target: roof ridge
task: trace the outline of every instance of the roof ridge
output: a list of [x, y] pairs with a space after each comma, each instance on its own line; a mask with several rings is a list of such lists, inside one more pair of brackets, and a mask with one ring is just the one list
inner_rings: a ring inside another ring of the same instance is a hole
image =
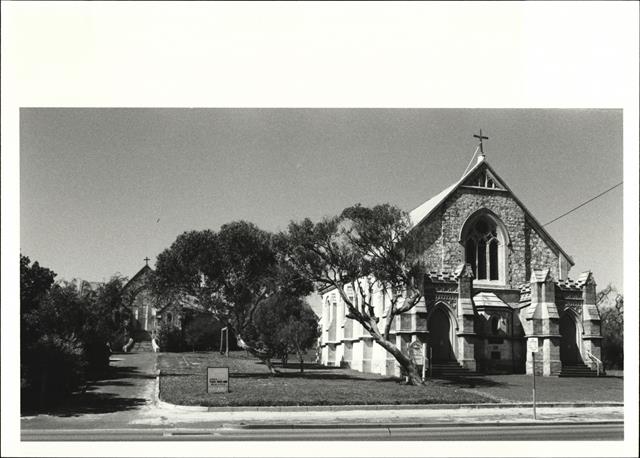
[[465, 179], [484, 166], [491, 172], [495, 179], [501, 183], [504, 187], [503, 191], [507, 191], [509, 194], [522, 209], [535, 229], [543, 238], [547, 238], [553, 247], [563, 254], [571, 265], [576, 265], [571, 257], [538, 221], [535, 217], [521, 201], [493, 168], [486, 159], [478, 162], [474, 166], [457, 181], [409, 212], [410, 221], [413, 229], [421, 223], [445, 202], [448, 197], [464, 183]]

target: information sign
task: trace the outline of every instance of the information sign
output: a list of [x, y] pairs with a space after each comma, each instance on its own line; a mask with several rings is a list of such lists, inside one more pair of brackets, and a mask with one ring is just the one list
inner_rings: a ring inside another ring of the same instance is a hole
[[538, 339], [536, 338], [529, 338], [527, 341], [527, 348], [528, 352], [536, 353], [539, 351], [538, 344]]
[[424, 362], [423, 348], [423, 344], [417, 341], [415, 341], [409, 345], [409, 349], [410, 355], [414, 363], [419, 366], [422, 366]]
[[207, 393], [228, 393], [229, 389], [229, 373], [228, 367], [207, 367]]

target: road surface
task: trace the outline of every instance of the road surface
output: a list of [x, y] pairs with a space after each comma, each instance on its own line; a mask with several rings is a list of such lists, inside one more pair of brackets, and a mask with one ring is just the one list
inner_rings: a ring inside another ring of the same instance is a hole
[[22, 430], [22, 441], [270, 441], [304, 440], [327, 441], [345, 440], [364, 441], [405, 440], [428, 441], [553, 441], [576, 440], [586, 441], [611, 440], [623, 440], [623, 423], [603, 423], [601, 424], [550, 424], [528, 425], [487, 425], [419, 426], [329, 427], [324, 426], [312, 427], [246, 428], [230, 426], [205, 429], [147, 429], [105, 430]]

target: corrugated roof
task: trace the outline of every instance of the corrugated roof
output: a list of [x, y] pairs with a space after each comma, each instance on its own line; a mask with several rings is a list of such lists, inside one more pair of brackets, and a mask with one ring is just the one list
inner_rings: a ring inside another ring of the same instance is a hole
[[458, 186], [462, 184], [467, 177], [477, 170], [484, 161], [479, 162], [456, 182], [419, 206], [410, 212], [410, 217], [413, 227], [417, 226], [420, 223], [432, 213]]
[[498, 307], [511, 309], [512, 307], [508, 304], [503, 301], [493, 293], [489, 292], [481, 292], [474, 295], [473, 300], [476, 307]]
[[445, 200], [452, 191], [457, 187], [458, 183], [453, 184], [435, 196], [428, 200], [418, 207], [410, 212], [410, 218], [411, 222], [414, 227], [424, 220], [441, 202]]
[[530, 282], [546, 282], [550, 275], [550, 271], [549, 267], [544, 269], [533, 269], [532, 271], [531, 278]]
[[586, 281], [592, 280], [593, 282], [593, 277], [591, 271], [585, 271], [587, 272], [582, 272], [579, 276], [576, 282], [576, 286], [581, 287], [585, 284], [588, 282]]

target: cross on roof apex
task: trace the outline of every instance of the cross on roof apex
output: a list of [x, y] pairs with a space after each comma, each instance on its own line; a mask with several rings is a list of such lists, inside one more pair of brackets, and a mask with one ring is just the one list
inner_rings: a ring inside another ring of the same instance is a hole
[[478, 163], [483, 161], [485, 157], [485, 155], [483, 149], [483, 140], [487, 140], [490, 138], [486, 136], [483, 136], [482, 131], [480, 128], [479, 134], [474, 134], [473, 136], [474, 138], [478, 138], [480, 140], [479, 144], [480, 154], [478, 157]]
[[474, 136], [472, 137], [477, 138], [481, 141], [480, 142], [479, 144], [481, 153], [484, 153], [483, 148], [483, 141], [484, 139], [488, 140], [490, 138], [482, 135], [482, 130], [480, 129], [479, 135], [477, 134], [472, 135]]
[[148, 261], [149, 263], [150, 258], [146, 257], [144, 259], [146, 266], [148, 266]]

